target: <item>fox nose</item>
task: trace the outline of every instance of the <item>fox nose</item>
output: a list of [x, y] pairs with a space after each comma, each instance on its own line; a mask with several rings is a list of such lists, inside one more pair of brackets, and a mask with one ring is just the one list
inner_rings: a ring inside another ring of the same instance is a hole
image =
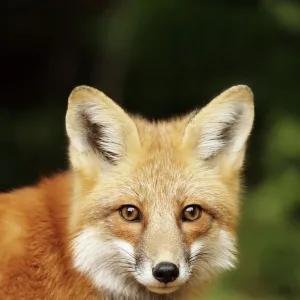
[[161, 262], [154, 267], [152, 272], [154, 277], [159, 281], [161, 282], [168, 283], [173, 281], [177, 278], [179, 274], [179, 270], [177, 266], [175, 264], [167, 262]]

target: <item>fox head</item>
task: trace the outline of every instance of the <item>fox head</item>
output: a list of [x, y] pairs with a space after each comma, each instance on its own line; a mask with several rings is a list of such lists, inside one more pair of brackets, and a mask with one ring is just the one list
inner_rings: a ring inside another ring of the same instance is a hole
[[239, 85], [231, 88], [222, 93], [203, 108], [180, 118], [163, 122], [149, 122], [138, 117], [132, 117], [105, 95], [97, 90], [86, 86], [76, 87], [70, 95], [66, 120], [66, 129], [70, 141], [69, 155], [72, 168], [73, 184], [72, 204], [70, 216], [71, 245], [74, 264], [79, 271], [88, 275], [96, 286], [103, 291], [132, 299], [142, 299], [136, 295], [141, 291], [151, 299], [156, 294], [166, 294], [173, 293], [173, 297], [188, 287], [192, 289], [200, 289], [221, 270], [233, 268], [235, 261], [236, 228], [239, 211], [240, 174], [244, 159], [245, 145], [251, 129], [254, 117], [253, 96], [251, 90], [246, 86]]

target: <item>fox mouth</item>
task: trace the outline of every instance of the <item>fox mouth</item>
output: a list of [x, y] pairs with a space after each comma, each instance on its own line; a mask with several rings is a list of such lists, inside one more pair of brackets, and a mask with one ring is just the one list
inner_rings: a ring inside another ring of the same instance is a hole
[[172, 293], [178, 290], [179, 288], [179, 286], [177, 286], [167, 287], [169, 286], [161, 287], [147, 286], [147, 289], [152, 292], [154, 293], [161, 294], [167, 294]]

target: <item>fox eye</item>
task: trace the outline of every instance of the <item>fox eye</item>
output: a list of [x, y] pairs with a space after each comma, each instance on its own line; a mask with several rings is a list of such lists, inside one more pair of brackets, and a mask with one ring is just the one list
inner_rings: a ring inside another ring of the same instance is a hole
[[132, 222], [137, 222], [141, 221], [141, 214], [139, 210], [139, 209], [134, 206], [130, 205], [123, 205], [119, 210], [120, 215], [125, 221]]
[[185, 222], [192, 222], [197, 220], [201, 217], [202, 213], [202, 208], [198, 205], [190, 205], [186, 207], [185, 207], [182, 212], [181, 217], [182, 221]]

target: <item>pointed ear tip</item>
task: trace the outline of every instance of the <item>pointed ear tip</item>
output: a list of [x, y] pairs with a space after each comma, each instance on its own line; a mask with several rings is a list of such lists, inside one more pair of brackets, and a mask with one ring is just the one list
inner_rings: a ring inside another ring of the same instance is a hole
[[101, 92], [95, 88], [88, 86], [82, 85], [74, 88], [71, 92], [69, 96], [69, 103], [70, 103], [77, 99], [84, 100], [88, 100], [92, 97], [98, 96], [98, 97], [103, 94]]
[[246, 85], [242, 85], [241, 83], [241, 85], [237, 85], [233, 86], [225, 91], [224, 94], [226, 94], [226, 96], [233, 96], [236, 98], [241, 98], [242, 100], [246, 100], [252, 103], [253, 103], [254, 96], [252, 91], [250, 87]]

